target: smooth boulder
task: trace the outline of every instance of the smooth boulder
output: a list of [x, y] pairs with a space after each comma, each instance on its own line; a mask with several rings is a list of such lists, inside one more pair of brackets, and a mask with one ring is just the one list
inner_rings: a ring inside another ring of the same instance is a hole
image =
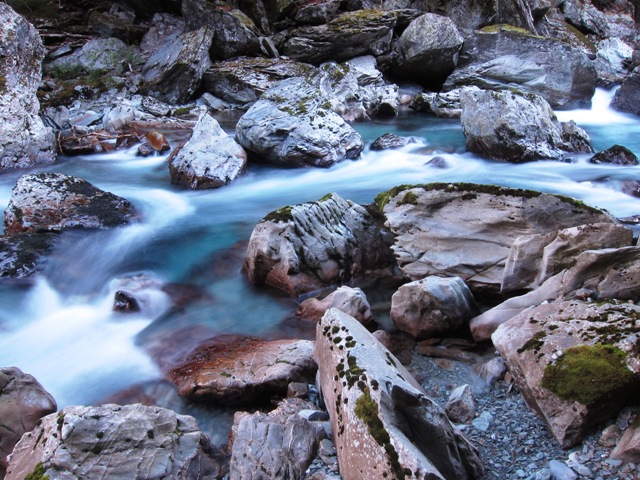
[[625, 147], [620, 145], [613, 145], [613, 146], [605, 150], [599, 152], [589, 159], [589, 163], [627, 166], [635, 166], [639, 164], [638, 158], [632, 151]]
[[354, 288], [347, 286], [341, 286], [321, 300], [312, 297], [302, 301], [296, 312], [296, 315], [307, 320], [319, 321], [326, 311], [331, 308], [335, 308], [355, 318], [362, 323], [365, 324], [373, 320], [371, 308], [364, 292], [359, 288]]

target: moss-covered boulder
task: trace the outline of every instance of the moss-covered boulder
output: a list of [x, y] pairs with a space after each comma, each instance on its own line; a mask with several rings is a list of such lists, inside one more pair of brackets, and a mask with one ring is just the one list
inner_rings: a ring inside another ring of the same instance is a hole
[[640, 315], [640, 307], [633, 304], [617, 302], [597, 304], [574, 300], [540, 306], [524, 311], [500, 326], [492, 336], [493, 343], [504, 359], [518, 387], [529, 406], [540, 414], [552, 434], [563, 448], [570, 448], [580, 441], [589, 428], [615, 415], [624, 406], [633, 403], [640, 392], [640, 360], [637, 349]]

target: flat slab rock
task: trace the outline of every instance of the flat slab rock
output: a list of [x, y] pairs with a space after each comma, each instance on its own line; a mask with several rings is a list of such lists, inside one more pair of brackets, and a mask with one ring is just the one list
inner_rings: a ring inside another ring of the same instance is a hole
[[275, 395], [286, 396], [287, 387], [290, 382], [309, 381], [314, 377], [317, 366], [313, 356], [313, 342], [304, 340], [281, 340], [267, 341], [255, 337], [235, 335], [221, 335], [210, 340], [199, 347], [188, 356], [184, 363], [172, 369], [169, 373], [169, 377], [177, 386], [180, 395], [191, 399], [240, 404], [263, 403]]

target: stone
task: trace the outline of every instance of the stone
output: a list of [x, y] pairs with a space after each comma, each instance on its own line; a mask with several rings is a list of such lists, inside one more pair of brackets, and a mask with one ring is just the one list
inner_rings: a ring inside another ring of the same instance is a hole
[[339, 116], [330, 110], [331, 105], [320, 93], [318, 88], [302, 78], [290, 78], [281, 82], [264, 93], [260, 99], [241, 117], [236, 126], [236, 141], [247, 150], [267, 161], [282, 166], [305, 166], [328, 167], [342, 160], [357, 158], [364, 147], [362, 139], [358, 133]]
[[42, 271], [46, 264], [46, 257], [53, 249], [58, 239], [57, 234], [25, 234], [5, 236], [0, 236], [0, 277], [23, 278], [31, 277]]
[[595, 63], [599, 84], [605, 87], [610, 87], [616, 84], [621, 84], [629, 73], [628, 66], [632, 58], [633, 48], [625, 42], [619, 38], [607, 38], [598, 42]]
[[390, 263], [387, 247], [375, 222], [363, 207], [332, 193], [317, 201], [282, 208], [270, 213], [257, 224], [251, 235], [243, 266], [251, 283], [269, 285], [294, 296], [331, 285], [343, 283], [355, 278], [383, 272]]
[[177, 387], [180, 395], [196, 401], [211, 401], [224, 404], [246, 404], [267, 402], [274, 395], [286, 396], [289, 383], [294, 381], [310, 383], [315, 373], [316, 363], [313, 357], [313, 342], [302, 340], [280, 340], [268, 341], [254, 337], [235, 335], [220, 335], [206, 341], [187, 354], [181, 364], [170, 370], [169, 377]]
[[605, 150], [599, 152], [589, 159], [589, 163], [600, 164], [618, 165], [625, 166], [635, 166], [639, 164], [637, 156], [626, 147], [619, 145], [613, 145], [613, 146]]
[[362, 323], [365, 324], [373, 320], [371, 308], [364, 292], [359, 288], [354, 288], [347, 286], [341, 286], [321, 300], [312, 297], [304, 300], [297, 309], [296, 316], [309, 320], [315, 321], [319, 321], [326, 311], [332, 308], [336, 308], [345, 313], [355, 318]]
[[637, 417], [624, 432], [609, 457], [614, 460], [620, 460], [624, 462], [629, 462], [640, 463], [640, 431], [638, 427]]
[[136, 66], [144, 62], [141, 54], [118, 38], [96, 38], [88, 41], [78, 50], [69, 55], [59, 58], [47, 65], [46, 71], [50, 73], [79, 70], [86, 74], [104, 74], [109, 71], [112, 75], [121, 74], [125, 71], [125, 63], [130, 63]]
[[21, 176], [12, 190], [12, 195], [5, 213], [5, 232], [9, 234], [24, 233], [57, 232], [74, 229], [94, 229], [118, 227], [130, 223], [135, 216], [135, 210], [128, 200], [110, 193], [103, 191], [82, 179], [61, 174], [43, 172]]
[[455, 478], [460, 480], [479, 477], [484, 471], [474, 449], [457, 429], [451, 424], [443, 410], [427, 396], [423, 389], [392, 354], [378, 342], [358, 321], [333, 308], [324, 315], [316, 330], [316, 356], [319, 366], [320, 384], [331, 419], [341, 478], [345, 480], [369, 478], [397, 478], [403, 472], [411, 478]]
[[472, 424], [475, 428], [484, 432], [488, 431], [491, 425], [493, 419], [493, 415], [489, 411], [485, 410], [476, 418], [472, 420]]
[[460, 118], [462, 110], [460, 103], [460, 95], [459, 90], [451, 90], [453, 91], [439, 93], [433, 92], [422, 93], [415, 96], [410, 105], [410, 109], [420, 112], [431, 113], [440, 118]]
[[4, 478], [8, 463], [8, 457], [24, 433], [34, 429], [41, 418], [58, 410], [54, 399], [32, 375], [26, 374], [16, 367], [5, 367], [0, 369], [0, 478]]
[[469, 385], [463, 385], [453, 390], [445, 406], [445, 412], [451, 421], [458, 423], [467, 423], [475, 418], [476, 410], [475, 400]]
[[462, 110], [461, 119], [467, 150], [493, 159], [516, 163], [545, 159], [559, 159], [570, 153], [589, 153], [593, 151], [587, 134], [572, 122], [562, 123], [558, 122], [549, 104], [538, 95], [516, 93], [508, 91], [495, 92], [473, 88], [466, 88], [459, 91]]
[[41, 65], [46, 51], [37, 30], [6, 3], [0, 3], [0, 36], [3, 40], [0, 45], [0, 57], [4, 59], [0, 65], [0, 171], [15, 168], [27, 168], [39, 164], [49, 164], [55, 162], [57, 158], [55, 136], [51, 128], [45, 126], [38, 114], [40, 106], [36, 93], [42, 78]]
[[22, 480], [26, 478], [48, 478], [52, 480], [62, 480], [68, 478], [136, 478], [142, 480], [162, 478], [190, 479], [205, 478], [221, 478], [225, 474], [223, 454], [210, 444], [208, 437], [199, 430], [194, 418], [155, 406], [106, 404], [96, 407], [73, 406], [62, 409], [59, 413], [46, 416], [34, 430], [24, 435], [13, 451], [5, 480]]
[[636, 67], [627, 77], [616, 92], [610, 106], [616, 110], [636, 115], [640, 115], [640, 67]]
[[155, 152], [163, 152], [171, 149], [170, 145], [168, 141], [164, 135], [156, 130], [151, 130], [145, 137], [147, 142]]
[[95, 9], [90, 11], [88, 21], [88, 25], [91, 32], [103, 38], [117, 38], [128, 44], [139, 43], [147, 30], [144, 26], [135, 24], [135, 12], [122, 5], [113, 4], [108, 11], [102, 11]]
[[185, 22], [183, 18], [164, 12], [162, 13], [154, 13], [150, 27], [143, 37], [140, 42], [140, 50], [146, 55], [151, 55], [161, 47], [169, 37], [175, 37], [185, 32]]
[[379, 151], [389, 149], [394, 149], [403, 147], [411, 143], [411, 139], [406, 137], [401, 137], [397, 135], [391, 133], [387, 133], [376, 139], [370, 146], [370, 150], [375, 151]]
[[110, 283], [110, 288], [115, 291], [114, 296], [113, 310], [122, 313], [142, 312], [146, 318], [157, 318], [171, 306], [172, 302], [171, 297], [164, 290], [165, 285], [158, 279], [146, 274], [137, 274], [114, 280]]
[[598, 445], [605, 447], [615, 447], [618, 442], [620, 441], [622, 434], [621, 430], [615, 423], [604, 428], [602, 432], [598, 441]]
[[564, 463], [557, 460], [551, 460], [548, 464], [551, 476], [551, 480], [577, 480], [578, 476], [573, 470]]
[[391, 301], [391, 318], [398, 329], [408, 333], [416, 339], [424, 339], [438, 336], [446, 332], [456, 331], [465, 327], [470, 319], [479, 313], [475, 300], [468, 287], [460, 277], [443, 278], [435, 276], [429, 276], [423, 279], [411, 282], [400, 287], [393, 295]]
[[172, 183], [196, 190], [216, 188], [226, 185], [234, 180], [246, 170], [247, 162], [247, 155], [243, 148], [221, 128], [218, 122], [205, 111], [200, 116], [188, 141], [183, 145], [173, 151], [168, 160]]

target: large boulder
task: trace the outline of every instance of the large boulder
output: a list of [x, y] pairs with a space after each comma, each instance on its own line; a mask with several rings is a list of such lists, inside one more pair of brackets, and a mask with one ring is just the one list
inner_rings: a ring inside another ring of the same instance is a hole
[[13, 189], [10, 201], [5, 213], [4, 225], [6, 234], [23, 233], [56, 232], [73, 229], [91, 229], [116, 227], [125, 225], [133, 219], [135, 212], [130, 202], [123, 198], [99, 189], [82, 179], [61, 174], [43, 172], [34, 174], [27, 174], [20, 177]]
[[446, 17], [431, 13], [427, 13], [412, 21], [399, 38], [395, 45], [397, 55], [396, 64], [393, 70], [395, 75], [417, 82], [432, 89], [439, 89], [458, 63], [459, 54], [463, 44], [463, 39], [452, 20]]
[[213, 33], [207, 26], [199, 29], [181, 34], [177, 36], [170, 36], [162, 45], [147, 61], [142, 70], [143, 76], [143, 82], [142, 86], [145, 93], [172, 104], [184, 103], [190, 100], [200, 85], [203, 74], [211, 64], [209, 52], [213, 37]]
[[587, 152], [593, 152], [588, 135], [572, 121], [563, 123], [558, 122], [549, 104], [539, 96], [532, 94], [524, 94], [507, 91], [497, 92], [472, 88], [465, 88], [460, 91], [461, 113], [461, 121], [468, 151], [495, 159], [515, 163], [544, 159], [557, 159], [565, 156], [569, 153]]
[[331, 308], [335, 308], [355, 318], [362, 323], [365, 324], [373, 320], [371, 308], [364, 292], [359, 288], [354, 288], [347, 286], [341, 286], [321, 300], [312, 297], [304, 300], [296, 311], [296, 315], [308, 320], [319, 321], [327, 310]]
[[261, 98], [241, 117], [236, 126], [236, 141], [247, 150], [272, 163], [284, 166], [307, 166], [328, 167], [341, 160], [357, 158], [364, 147], [361, 136], [338, 115], [331, 110], [331, 104], [321, 93], [320, 89], [302, 78], [292, 78], [283, 81], [263, 94]]
[[504, 359], [521, 393], [529, 406], [541, 415], [552, 434], [564, 449], [577, 444], [590, 427], [614, 415], [624, 406], [633, 402], [640, 391], [640, 362], [636, 345], [638, 339], [636, 320], [640, 315], [640, 306], [618, 302], [596, 304], [573, 300], [554, 304], [546, 304], [524, 311], [499, 327], [492, 336], [493, 343]]
[[66, 407], [58, 413], [46, 416], [34, 430], [24, 436], [14, 449], [5, 480], [21, 480], [28, 478], [59, 480], [71, 478], [133, 478], [144, 480], [167, 478], [194, 480], [202, 478], [219, 479], [225, 474], [224, 456], [211, 445], [207, 436], [198, 429], [195, 419], [160, 407], [136, 404], [124, 406], [107, 404], [96, 407]]
[[597, 81], [596, 69], [586, 53], [559, 40], [541, 37], [509, 27], [495, 26], [476, 33], [472, 57], [471, 61], [459, 66], [447, 80], [444, 86], [445, 91], [460, 88], [464, 86], [474, 86], [487, 90], [515, 89], [527, 93], [533, 93], [542, 97], [554, 108], [573, 108], [590, 105]]
[[433, 275], [449, 277], [460, 276], [475, 292], [498, 293], [501, 284], [506, 260], [515, 239], [526, 234], [554, 232], [563, 228], [591, 223], [615, 223], [614, 219], [605, 212], [569, 198], [532, 191], [477, 184], [449, 184], [436, 183], [416, 186], [403, 185], [377, 195], [376, 201], [386, 218], [385, 225], [391, 229], [395, 239], [392, 248], [402, 272], [414, 281]]
[[53, 163], [57, 158], [54, 132], [44, 125], [38, 114], [40, 106], [35, 93], [41, 81], [41, 64], [45, 54], [45, 50], [37, 30], [5, 3], [0, 3], [0, 56], [3, 60], [0, 65], [0, 170], [15, 168], [26, 168], [38, 164]]
[[56, 241], [59, 237], [55, 233], [45, 234], [24, 234], [18, 235], [0, 236], [0, 277], [22, 278], [31, 277], [42, 270], [45, 262], [44, 258], [54, 247]]
[[619, 111], [629, 113], [636, 115], [640, 115], [640, 67], [636, 67], [633, 71], [624, 81], [620, 87], [615, 93], [614, 97], [611, 103], [611, 107]]
[[16, 367], [0, 368], [0, 478], [3, 478], [8, 464], [7, 458], [23, 434], [34, 429], [41, 418], [57, 410], [56, 402], [52, 397], [33, 376], [24, 373]]
[[469, 479], [478, 477], [484, 472], [476, 451], [450, 422], [441, 408], [427, 396], [423, 389], [393, 355], [381, 344], [355, 319], [335, 309], [331, 309], [324, 316], [316, 329], [316, 356], [319, 367], [319, 380], [332, 423], [341, 477], [346, 480], [359, 480], [365, 478], [398, 478]]
[[606, 87], [622, 83], [629, 73], [628, 66], [632, 58], [633, 48], [619, 38], [608, 38], [598, 43], [597, 48], [598, 48], [595, 62], [595, 66], [598, 74], [598, 80], [600, 84]]
[[341, 197], [334, 193], [314, 202], [281, 208], [267, 215], [254, 229], [250, 238], [243, 267], [252, 283], [269, 285], [294, 296], [323, 287], [346, 282], [356, 277], [360, 277], [385, 268], [390, 264], [388, 249], [375, 222], [363, 207]]
[[195, 190], [215, 188], [223, 186], [234, 180], [245, 171], [247, 163], [247, 155], [241, 146], [220, 127], [219, 123], [205, 111], [199, 118], [188, 141], [182, 146], [174, 151], [168, 160], [172, 183], [188, 187]]
[[330, 60], [341, 61], [363, 55], [372, 55], [376, 56], [389, 52], [396, 19], [395, 13], [378, 10], [359, 10], [345, 13], [324, 25], [299, 27], [291, 30], [280, 44], [280, 50], [282, 54], [297, 60], [314, 64], [319, 64]]
[[188, 354], [183, 362], [169, 372], [169, 376], [178, 388], [179, 394], [193, 400], [240, 404], [263, 403], [270, 401], [272, 396], [285, 396], [289, 382], [309, 382], [315, 374], [316, 366], [313, 356], [313, 342], [302, 340], [280, 340], [268, 341], [253, 337], [234, 335], [221, 335], [208, 340]]

